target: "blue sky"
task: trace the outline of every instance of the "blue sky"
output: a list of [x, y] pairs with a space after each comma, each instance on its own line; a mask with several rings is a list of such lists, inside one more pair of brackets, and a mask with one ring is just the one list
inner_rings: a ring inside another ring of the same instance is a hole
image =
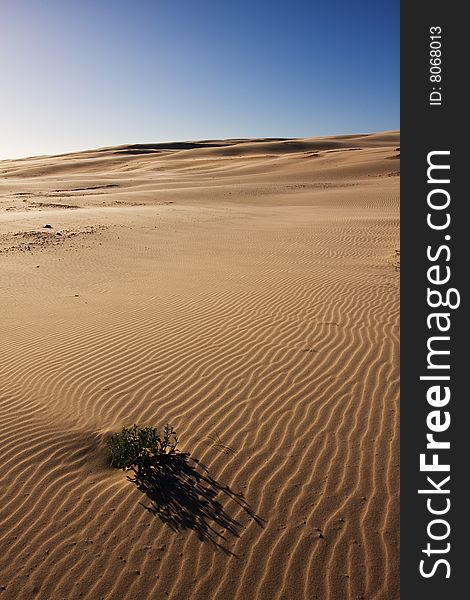
[[0, 62], [2, 89], [0, 100], [0, 158], [47, 154], [126, 143], [234, 137], [302, 137], [399, 129], [399, 1], [295, 1], [284, 2], [205, 0], [2, 0], [0, 8]]

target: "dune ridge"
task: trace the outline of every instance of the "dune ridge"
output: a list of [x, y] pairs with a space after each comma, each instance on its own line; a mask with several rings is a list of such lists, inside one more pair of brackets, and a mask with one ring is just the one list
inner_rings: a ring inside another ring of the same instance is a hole
[[[1, 291], [0, 404], [1, 428], [0, 583], [5, 598], [78, 599], [148, 598], [246, 600], [321, 600], [398, 599], [399, 406], [398, 401], [399, 297], [399, 132], [299, 140], [218, 140], [123, 146], [62, 155], [0, 162], [0, 239]], [[123, 473], [108, 468], [105, 443], [109, 433], [134, 422], [144, 424], [172, 423], [179, 435], [182, 449], [191, 453], [205, 490], [198, 503], [191, 500], [180, 481], [170, 507], [154, 506]]]

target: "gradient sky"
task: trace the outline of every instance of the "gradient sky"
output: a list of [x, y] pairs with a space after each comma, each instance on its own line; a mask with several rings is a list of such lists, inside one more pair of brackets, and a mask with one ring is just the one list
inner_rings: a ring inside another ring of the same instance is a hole
[[0, 159], [54, 153], [128, 143], [235, 137], [302, 137], [399, 129], [399, 0], [351, 1], [339, 0], [309, 1], [139, 0], [0, 0], [0, 58], [1, 78], [0, 117]]

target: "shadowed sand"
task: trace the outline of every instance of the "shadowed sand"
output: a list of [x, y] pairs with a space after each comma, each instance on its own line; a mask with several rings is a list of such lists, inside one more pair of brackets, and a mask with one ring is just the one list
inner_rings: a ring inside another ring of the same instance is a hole
[[[62, 155], [0, 162], [0, 266], [1, 280], [0, 413], [1, 421], [0, 588], [5, 598], [114, 600], [144, 598], [180, 600], [398, 600], [398, 528], [399, 134], [387, 133], [298, 140], [233, 140], [130, 145]], [[135, 479], [108, 467], [105, 444], [108, 433], [135, 422], [147, 426], [170, 422], [179, 434], [182, 450], [192, 454], [184, 469]]]

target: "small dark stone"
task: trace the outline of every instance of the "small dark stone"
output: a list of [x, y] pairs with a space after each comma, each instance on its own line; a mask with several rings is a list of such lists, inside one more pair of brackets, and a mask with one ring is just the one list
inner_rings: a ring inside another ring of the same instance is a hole
[[43, 228], [52, 229], [52, 225], [48, 224], [45, 224], [43, 227]]

